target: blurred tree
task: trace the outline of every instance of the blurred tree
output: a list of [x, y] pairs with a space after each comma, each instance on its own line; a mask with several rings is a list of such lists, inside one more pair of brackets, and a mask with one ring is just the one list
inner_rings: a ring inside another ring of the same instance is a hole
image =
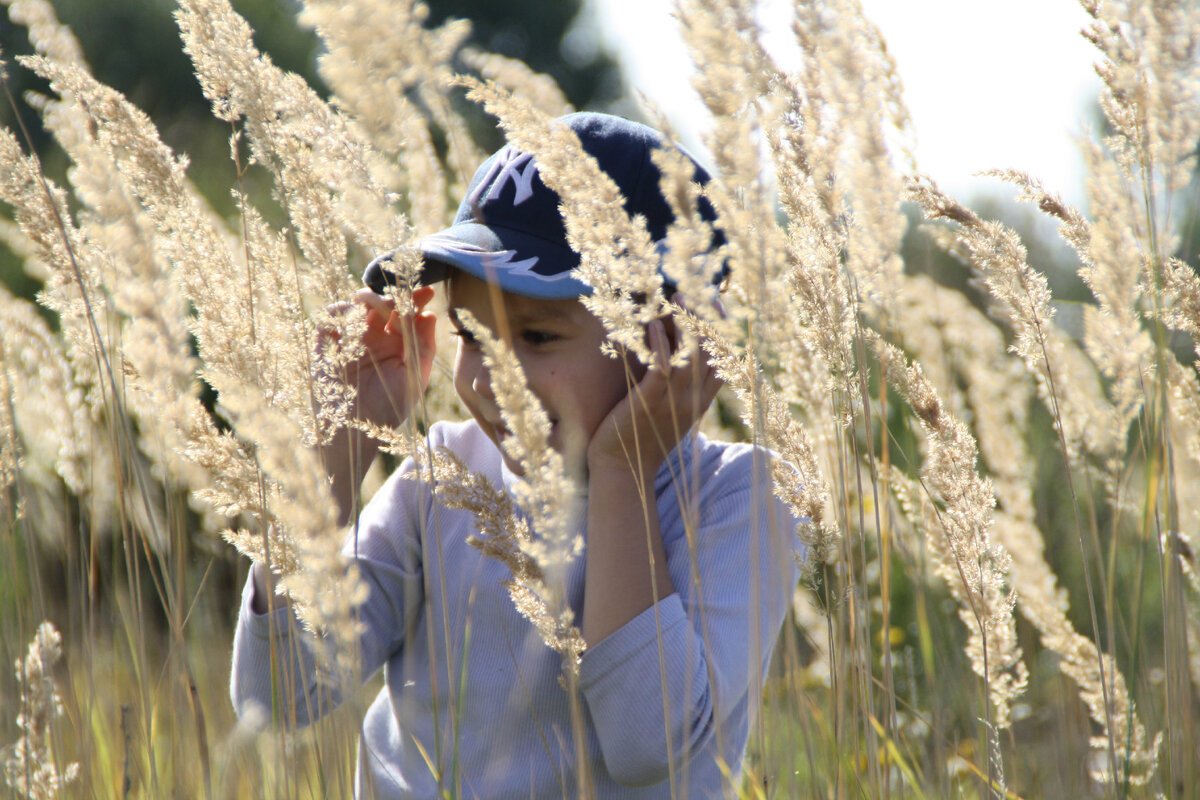
[[572, 104], [579, 108], [600, 109], [620, 99], [625, 91], [617, 65], [608, 53], [603, 51], [599, 38], [588, 26], [584, 0], [532, 0], [498, 3], [493, 0], [429, 0], [432, 24], [440, 24], [448, 18], [466, 18], [473, 22], [472, 42], [483, 49], [523, 61], [536, 71], [549, 74], [556, 80]]
[[[153, 118], [170, 145], [183, 149], [209, 130], [194, 127], [209, 118], [208, 106], [193, 75], [188, 57], [183, 53], [172, 14], [177, 4], [171, 0], [51, 0], [61, 21], [73, 30], [93, 71], [100, 80], [122, 92]], [[314, 81], [313, 61], [318, 42], [312, 32], [300, 30], [294, 22], [292, 3], [281, 0], [235, 0], [233, 6], [249, 20], [256, 32], [257, 44], [284, 68], [299, 72]], [[6, 17], [0, 29], [0, 44], [7, 59], [31, 52], [24, 27], [10, 24]], [[25, 91], [45, 91], [45, 83], [16, 66], [9, 70], [9, 88], [18, 100]], [[34, 112], [18, 101], [19, 112], [41, 154], [45, 155], [49, 144]], [[13, 127], [14, 111], [6, 102], [0, 110], [0, 123]], [[226, 133], [218, 135], [224, 153]]]

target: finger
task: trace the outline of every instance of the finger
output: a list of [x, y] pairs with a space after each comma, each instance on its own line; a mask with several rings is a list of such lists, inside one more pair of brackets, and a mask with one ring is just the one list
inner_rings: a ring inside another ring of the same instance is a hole
[[430, 286], [422, 286], [413, 290], [412, 295], [413, 302], [415, 307], [418, 312], [424, 309], [427, 304], [432, 300], [436, 293], [434, 287]]
[[326, 306], [326, 312], [329, 316], [334, 317], [342, 316], [351, 310], [355, 304], [350, 301], [337, 301]]
[[709, 367], [707, 375], [702, 387], [701, 396], [702, 409], [706, 409], [715, 399], [719, 391], [724, 386], [724, 382], [719, 376], [714, 368]]
[[422, 383], [423, 387], [428, 385], [434, 358], [436, 354], [436, 341], [435, 332], [437, 316], [429, 311], [417, 315], [412, 322], [413, 341], [420, 369]]
[[322, 324], [317, 327], [315, 345], [319, 353], [323, 352], [330, 344], [340, 342], [342, 338], [342, 319], [357, 305], [351, 301], [338, 301], [325, 306], [325, 316], [320, 320]]
[[411, 296], [414, 310], [413, 314], [402, 317], [399, 310], [396, 306], [394, 297], [382, 298], [369, 289], [359, 291], [367, 293], [363, 299], [370, 304], [370, 308], [382, 314], [381, 307], [378, 302], [381, 298], [390, 308], [390, 312], [386, 314], [385, 333], [392, 334], [400, 334], [406, 329], [400, 325], [402, 321], [408, 321], [414, 315], [422, 312], [435, 295], [434, 287], [425, 286], [414, 289]]
[[709, 364], [707, 367], [707, 375], [705, 381], [706, 390], [711, 388], [711, 394], [715, 396], [716, 392], [726, 383], [720, 376], [715, 366]]
[[374, 311], [382, 318], [386, 321], [395, 307], [395, 300], [389, 297], [383, 297], [374, 293], [372, 290], [364, 288], [357, 291], [352, 298], [353, 302], [365, 307], [370, 311]]
[[654, 355], [653, 366], [664, 373], [669, 369], [670, 355], [670, 345], [663, 322], [659, 319], [655, 319], [647, 325], [647, 335], [652, 355]]
[[684, 415], [681, 424], [686, 427], [700, 417], [714, 398], [722, 383], [716, 375], [716, 371], [706, 360], [698, 343], [693, 339], [688, 346], [687, 359], [673, 368], [670, 372], [666, 391], [673, 400], [671, 401], [678, 412]]
[[720, 383], [713, 380], [714, 376], [712, 370], [702, 362], [693, 357], [688, 362], [679, 366], [672, 370], [669, 391], [676, 408], [688, 417], [687, 425], [701, 414], [714, 397]]
[[388, 315], [384, 327], [384, 333], [391, 335], [398, 335], [402, 336], [401, 318], [399, 312], [393, 308]]

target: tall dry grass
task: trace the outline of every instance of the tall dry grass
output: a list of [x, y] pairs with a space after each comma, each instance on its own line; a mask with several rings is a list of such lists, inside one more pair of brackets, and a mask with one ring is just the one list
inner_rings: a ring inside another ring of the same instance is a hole
[[[30, 98], [71, 163], [66, 185], [54, 185], [15, 131], [0, 131], [0, 197], [11, 214], [0, 234], [42, 286], [37, 307], [0, 289], [0, 609], [0, 654], [18, 668], [0, 679], [5, 776], [12, 796], [345, 796], [351, 791], [356, 730], [365, 705], [352, 685], [357, 577], [341, 568], [339, 522], [319, 453], [343, 427], [365, 428], [338, 373], [357, 358], [361, 313], [329, 313], [371, 255], [397, 246], [400, 271], [416, 269], [412, 238], [443, 226], [481, 155], [455, 105], [465, 86], [564, 195], [567, 229], [614, 345], [648, 360], [641, 325], [665, 311], [703, 343], [728, 387], [704, 425], [782, 453], [771, 483], [802, 519], [795, 550], [808, 555], [735, 792], [743, 797], [1200, 797], [1200, 533], [1200, 278], [1178, 257], [1200, 138], [1200, 12], [1192, 2], [1084, 2], [1103, 86], [1104, 133], [1086, 143], [1089, 214], [1072, 208], [1019, 171], [995, 173], [1056, 223], [1089, 292], [1081, 331], [1068, 331], [1046, 278], [1012, 229], [982, 217], [923, 177], [902, 145], [913, 136], [887, 46], [854, 0], [795, 4], [793, 32], [801, 66], [785, 71], [763, 47], [752, 0], [679, 0], [677, 11], [713, 124], [706, 142], [717, 177], [705, 192], [728, 239], [718, 255], [731, 269], [720, 315], [704, 293], [710, 230], [695, 212], [698, 194], [678, 153], [660, 153], [665, 192], [678, 213], [664, 260], [572, 139], [550, 122], [567, 104], [552, 82], [514, 61], [463, 49], [465, 22], [430, 28], [420, 3], [306, 0], [299, 18], [322, 36], [328, 100], [270, 63], [226, 0], [180, 0], [181, 39], [215, 115], [229, 125], [234, 219], [220, 219], [189, 180], [187, 157], [171, 152], [142, 111], [92, 77], [73, 38], [43, 0], [2, 0], [13, 23], [27, 26], [38, 54], [12, 65], [48, 79], [53, 95]], [[418, 454], [450, 504], [479, 510], [481, 548], [512, 566], [512, 598], [563, 660], [567, 691], [582, 643], [554, 579], [556, 565], [579, 554], [570, 530], [569, 476], [545, 448], [545, 430], [511, 355], [488, 343], [527, 480], [511, 499], [422, 444], [426, 421], [460, 415], [443, 365], [406, 430], [369, 429], [394, 454]], [[276, 734], [232, 716], [226, 685], [228, 644], [244, 565], [232, 551], [271, 565], [305, 624], [328, 635], [327, 692], [348, 693], [346, 709], [305, 730], [276, 708]], [[950, 253], [982, 296], [934, 281], [927, 260], [900, 257], [907, 236]], [[662, 296], [658, 265], [694, 301], [685, 308]], [[265, 176], [274, 195], [254, 196], [248, 187]], [[448, 663], [429, 665], [451, 683], [459, 678]], [[455, 54], [478, 75], [455, 76]], [[448, 772], [447, 797], [463, 789]]]

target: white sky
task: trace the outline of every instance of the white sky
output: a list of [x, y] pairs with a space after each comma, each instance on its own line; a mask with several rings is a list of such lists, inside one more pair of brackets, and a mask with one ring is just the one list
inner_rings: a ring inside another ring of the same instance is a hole
[[[1073, 0], [861, 0], [867, 15], [882, 31], [904, 83], [905, 98], [916, 129], [918, 166], [946, 189], [964, 199], [978, 191], [1008, 192], [996, 180], [971, 178], [974, 173], [991, 168], [1014, 168], [1028, 172], [1075, 204], [1083, 204], [1082, 170], [1074, 139], [1094, 125], [1091, 109], [1100, 86], [1092, 68], [1097, 52], [1079, 34], [1088, 18]], [[690, 62], [671, 15], [674, 0], [588, 0], [604, 43], [624, 62], [629, 83], [668, 115], [688, 146], [698, 149], [706, 115], [688, 81]], [[770, 24], [768, 29], [786, 32], [785, 22]], [[784, 15], [790, 4], [772, 1]]]

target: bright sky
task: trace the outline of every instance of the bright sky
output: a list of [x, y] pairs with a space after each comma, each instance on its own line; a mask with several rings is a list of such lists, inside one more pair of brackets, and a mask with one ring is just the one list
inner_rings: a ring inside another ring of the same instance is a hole
[[[1091, 109], [1100, 86], [1092, 68], [1097, 52], [1078, 34], [1088, 19], [1075, 0], [880, 0], [862, 0], [866, 13], [880, 28], [897, 63], [916, 130], [918, 167], [963, 200], [980, 191], [1006, 191], [997, 181], [970, 177], [987, 168], [1013, 168], [1026, 171], [1075, 204], [1083, 204], [1083, 177], [1074, 139], [1095, 124]], [[666, 113], [690, 147], [698, 147], [706, 116], [688, 81], [690, 62], [671, 16], [674, 0], [589, 0], [603, 40], [624, 62], [630, 83]], [[771, 1], [776, 8], [767, 18], [785, 20], [789, 3]], [[786, 21], [769, 23], [769, 30], [786, 31]]]

